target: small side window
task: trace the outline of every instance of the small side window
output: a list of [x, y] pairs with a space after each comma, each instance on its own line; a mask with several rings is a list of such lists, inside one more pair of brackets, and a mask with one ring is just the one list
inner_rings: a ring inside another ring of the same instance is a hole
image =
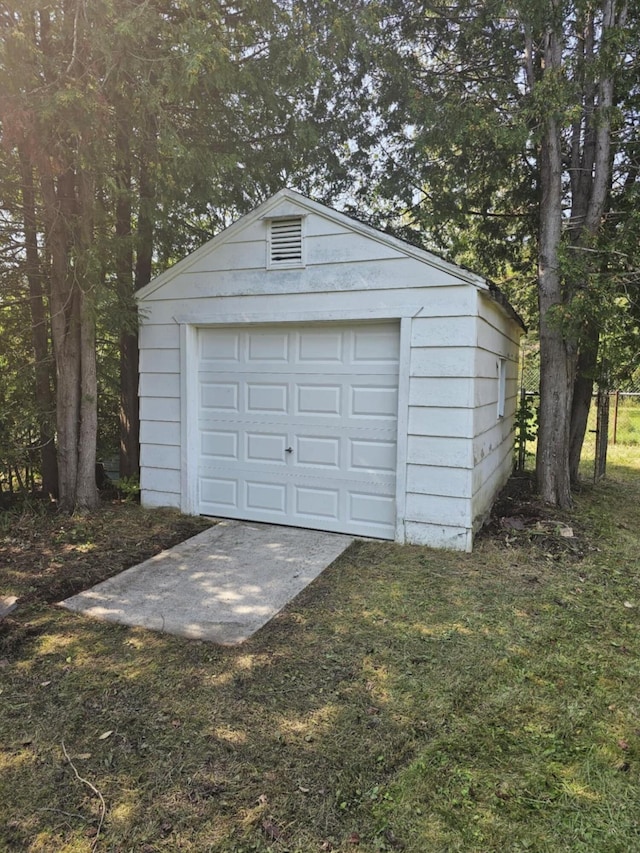
[[506, 359], [500, 358], [497, 363], [498, 394], [497, 407], [497, 418], [503, 418], [505, 413], [506, 387]]

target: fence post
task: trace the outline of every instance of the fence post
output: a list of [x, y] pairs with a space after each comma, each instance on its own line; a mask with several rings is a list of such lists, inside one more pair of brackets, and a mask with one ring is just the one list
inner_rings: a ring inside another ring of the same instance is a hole
[[619, 405], [619, 401], [620, 391], [616, 389], [615, 396], [614, 412], [613, 435], [613, 444], [615, 445], [617, 442], [618, 411]]
[[526, 451], [526, 424], [523, 423], [525, 409], [526, 393], [524, 382], [520, 386], [520, 410], [519, 408], [520, 422], [518, 425], [518, 455], [517, 470], [520, 472], [524, 471], [525, 467]]
[[609, 392], [605, 390], [599, 390], [597, 397], [597, 417], [596, 440], [594, 472], [594, 482], [596, 482], [605, 476], [606, 472], [608, 437], [609, 407]]

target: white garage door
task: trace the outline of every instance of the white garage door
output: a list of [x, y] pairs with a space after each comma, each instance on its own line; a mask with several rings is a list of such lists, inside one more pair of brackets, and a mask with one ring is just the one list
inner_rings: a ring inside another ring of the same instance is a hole
[[253, 520], [386, 538], [394, 538], [399, 328], [397, 323], [351, 325], [334, 324], [201, 329], [199, 335], [199, 443], [198, 480], [199, 512], [203, 514]]

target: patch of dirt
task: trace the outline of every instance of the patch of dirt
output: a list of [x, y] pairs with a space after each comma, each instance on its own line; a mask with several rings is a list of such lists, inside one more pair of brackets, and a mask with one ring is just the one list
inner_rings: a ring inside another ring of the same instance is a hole
[[533, 545], [548, 558], [557, 559], [568, 556], [580, 560], [592, 549], [585, 532], [575, 521], [570, 512], [561, 510], [543, 503], [537, 494], [535, 480], [531, 473], [513, 475], [494, 503], [489, 521], [478, 534], [479, 539], [491, 539], [508, 547], [529, 547]]
[[585, 531], [572, 518], [571, 513], [545, 504], [537, 494], [535, 480], [531, 473], [513, 475], [494, 503], [489, 520], [478, 534], [478, 539], [490, 539], [508, 548], [527, 547], [533, 546], [549, 559], [557, 560], [565, 556], [581, 561], [592, 548]]
[[75, 594], [180, 542], [212, 525], [210, 519], [182, 515], [172, 510], [146, 510], [136, 505], [116, 502], [102, 504], [98, 511], [89, 515], [66, 516], [44, 507], [20, 514], [0, 513], [0, 587], [5, 594], [17, 597], [17, 612], [27, 605], [38, 603], [53, 603]]

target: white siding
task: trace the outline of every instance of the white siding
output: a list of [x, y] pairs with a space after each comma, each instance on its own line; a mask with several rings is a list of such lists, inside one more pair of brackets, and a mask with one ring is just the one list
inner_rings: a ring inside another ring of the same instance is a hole
[[[262, 216], [260, 208], [145, 288], [141, 300], [140, 361], [142, 500], [148, 506], [170, 505], [194, 512], [193, 434], [193, 373], [197, 364], [194, 328], [226, 325], [377, 320], [401, 321], [403, 329], [400, 374], [396, 535], [399, 540], [469, 550], [474, 527], [504, 480], [510, 460], [517, 363], [518, 330], [501, 309], [480, 291], [482, 280], [363, 227], [317, 205], [300, 203], [304, 217], [305, 267], [290, 269], [267, 269], [268, 215], [295, 215], [297, 201], [285, 200]], [[496, 358], [508, 358], [506, 417], [497, 420]]]
[[[426, 316], [428, 308], [412, 321], [408, 437], [408, 461], [405, 531], [410, 541], [431, 541], [440, 546], [466, 549], [470, 546], [472, 461], [471, 442], [473, 434], [473, 385], [475, 354], [475, 288], [465, 287], [466, 300], [450, 301], [448, 314], [439, 316]], [[424, 525], [420, 533], [417, 525]]]
[[471, 551], [472, 545], [472, 531], [467, 528], [419, 522], [408, 521], [405, 526], [406, 541], [412, 543], [420, 545], [426, 545], [433, 548], [441, 548], [453, 550]]
[[[487, 517], [494, 499], [511, 474], [513, 463], [515, 414], [517, 401], [518, 364], [520, 337], [519, 327], [514, 323], [505, 322], [504, 316], [496, 304], [478, 295], [478, 346], [476, 354], [476, 387], [474, 412], [472, 517], [474, 530], [478, 529]], [[506, 390], [504, 416], [500, 417], [498, 413], [499, 383], [499, 364], [501, 359], [505, 359], [506, 373]]]
[[[380, 317], [392, 310], [400, 316], [411, 317], [421, 311], [428, 311], [435, 317], [442, 317], [444, 323], [453, 313], [469, 311], [470, 294], [468, 285], [434, 287], [426, 292], [416, 284], [412, 287], [396, 288], [387, 287], [371, 292], [366, 287], [367, 281], [361, 282], [361, 290], [307, 292], [293, 287], [283, 291], [284, 283], [277, 278], [272, 278], [271, 270], [263, 279], [261, 293], [244, 296], [225, 297], [214, 295], [187, 299], [183, 294], [170, 299], [150, 297], [143, 303], [146, 316], [145, 322], [163, 326], [182, 321], [197, 324], [212, 324], [235, 321], [260, 322], [261, 318], [272, 315], [285, 320], [289, 317], [315, 313], [337, 320], [346, 316], [371, 316], [377, 311]], [[293, 271], [280, 269], [279, 275], [288, 279]], [[266, 290], [272, 284], [277, 284], [280, 291]], [[392, 278], [396, 271], [391, 267], [388, 273]]]
[[145, 316], [141, 317], [141, 323], [139, 331], [139, 345], [142, 350], [149, 349], [158, 349], [179, 350], [180, 343], [179, 328], [173, 320], [166, 324], [161, 325], [152, 323], [147, 317], [145, 312]]

